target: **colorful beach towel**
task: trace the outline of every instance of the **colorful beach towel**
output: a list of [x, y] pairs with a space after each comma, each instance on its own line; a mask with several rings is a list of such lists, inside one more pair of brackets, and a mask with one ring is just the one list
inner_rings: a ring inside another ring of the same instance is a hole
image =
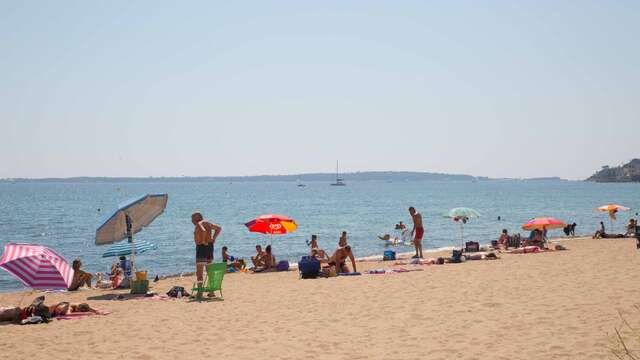
[[55, 317], [55, 319], [60, 320], [72, 320], [89, 317], [98, 315], [102, 315], [101, 316], [110, 314], [110, 312], [106, 311], [99, 311], [95, 312], [77, 312], [69, 313], [65, 315], [60, 315]]

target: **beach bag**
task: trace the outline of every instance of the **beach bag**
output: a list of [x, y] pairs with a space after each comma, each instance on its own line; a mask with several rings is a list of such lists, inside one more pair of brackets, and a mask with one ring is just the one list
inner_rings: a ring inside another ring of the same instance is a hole
[[166, 292], [167, 296], [176, 298], [178, 297], [178, 293], [181, 292], [182, 294], [182, 296], [187, 297], [189, 296], [189, 294], [183, 287], [179, 286], [173, 286], [167, 293]]
[[385, 250], [383, 254], [383, 261], [397, 260], [396, 259], [396, 252], [392, 250]]
[[458, 263], [462, 262], [462, 257], [463, 251], [461, 250], [453, 250], [451, 260], [452, 263]]
[[470, 241], [465, 243], [465, 251], [468, 252], [478, 252], [479, 250], [479, 244], [478, 242]]
[[320, 271], [321, 266], [320, 265], [320, 261], [314, 257], [308, 256], [303, 256], [298, 263], [298, 267], [300, 274], [301, 278], [306, 279], [317, 278]]
[[277, 271], [288, 271], [289, 269], [289, 263], [287, 260], [283, 260], [279, 262], [278, 263], [276, 266]]

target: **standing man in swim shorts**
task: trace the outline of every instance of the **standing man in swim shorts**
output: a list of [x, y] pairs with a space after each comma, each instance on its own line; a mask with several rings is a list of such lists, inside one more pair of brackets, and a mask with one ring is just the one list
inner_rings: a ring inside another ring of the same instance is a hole
[[411, 233], [414, 237], [414, 244], [416, 252], [415, 256], [412, 258], [423, 258], [422, 249], [422, 240], [424, 233], [423, 223], [421, 214], [416, 212], [416, 208], [410, 206], [409, 211], [413, 221], [413, 228]]
[[194, 225], [194, 239], [196, 247], [196, 272], [198, 287], [202, 287], [203, 277], [203, 271], [207, 264], [210, 264], [213, 260], [214, 244], [221, 231], [221, 227], [218, 225], [204, 220], [202, 214], [198, 212], [194, 212], [191, 217]]

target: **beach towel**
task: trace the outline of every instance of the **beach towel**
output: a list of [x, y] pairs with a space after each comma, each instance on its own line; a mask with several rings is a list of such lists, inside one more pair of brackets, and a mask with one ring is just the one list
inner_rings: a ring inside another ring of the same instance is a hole
[[359, 272], [347, 272], [345, 273], [339, 273], [336, 275], [341, 276], [358, 276], [362, 274]]
[[511, 250], [506, 253], [517, 254], [523, 254], [534, 253], [538, 253], [541, 251], [539, 247], [537, 246], [526, 246], [528, 247], [524, 247], [516, 249]]
[[[156, 301], [154, 300], [165, 301], [171, 301], [179, 299], [176, 297], [172, 297], [165, 295], [155, 295], [153, 296], [142, 296], [132, 297], [129, 299], [134, 300], [149, 300]], [[184, 293], [186, 294], [182, 296], [185, 297], [185, 298], [189, 296], [188, 293]]]
[[77, 312], [69, 313], [65, 315], [61, 315], [54, 317], [58, 320], [71, 320], [89, 317], [97, 315], [107, 315], [111, 313], [107, 311], [101, 311], [97, 310], [94, 314], [94, 312]]
[[374, 275], [393, 274], [400, 273], [404, 273], [418, 271], [424, 271], [424, 269], [413, 269], [397, 268], [393, 268], [391, 269], [373, 269], [365, 271], [365, 274]]

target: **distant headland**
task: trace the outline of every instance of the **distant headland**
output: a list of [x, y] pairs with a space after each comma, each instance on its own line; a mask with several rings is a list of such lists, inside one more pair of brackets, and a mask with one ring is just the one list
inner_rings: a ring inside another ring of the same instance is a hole
[[[156, 177], [79, 177], [57, 178], [16, 178], [0, 179], [0, 183], [146, 183], [153, 182], [157, 183], [170, 182], [253, 182], [298, 181], [302, 182], [319, 181], [331, 182], [335, 180], [335, 173], [305, 173], [303, 174], [274, 175], [240, 176], [204, 176]], [[494, 179], [488, 177], [459, 174], [450, 174], [426, 172], [394, 171], [366, 171], [362, 172], [342, 173], [341, 176], [347, 181], [387, 181], [391, 182], [400, 181], [455, 181], [472, 182], [496, 180], [505, 181], [549, 180], [553, 181], [564, 180], [558, 177], [552, 177], [525, 179], [502, 178]]]
[[585, 181], [602, 182], [640, 182], [640, 159], [633, 159], [628, 163], [617, 167], [603, 166], [602, 169], [597, 172]]

